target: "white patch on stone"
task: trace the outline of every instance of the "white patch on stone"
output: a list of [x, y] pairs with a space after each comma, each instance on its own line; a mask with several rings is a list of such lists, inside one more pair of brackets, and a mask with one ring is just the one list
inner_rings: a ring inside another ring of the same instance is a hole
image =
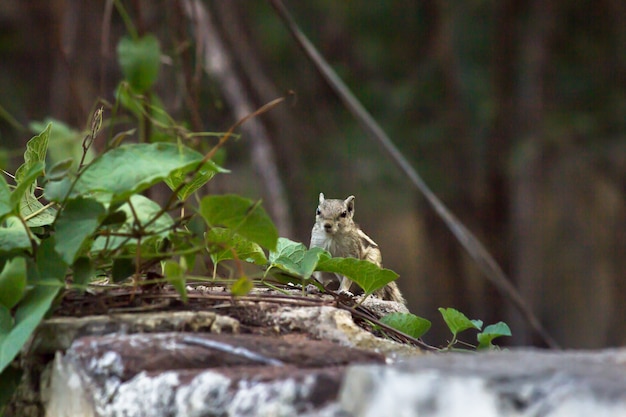
[[231, 399], [232, 395], [229, 391], [231, 380], [221, 374], [210, 371], [201, 373], [197, 376], [186, 386], [181, 386], [176, 394], [175, 400], [176, 416], [198, 417], [207, 416], [220, 416], [225, 414], [228, 405]]
[[120, 385], [115, 396], [110, 404], [106, 405], [103, 409], [102, 416], [111, 417], [138, 417], [162, 415], [172, 415], [172, 411], [174, 403], [174, 395], [176, 387], [180, 384], [177, 372], [164, 372], [154, 376], [150, 376], [145, 372], [141, 372], [130, 380]]

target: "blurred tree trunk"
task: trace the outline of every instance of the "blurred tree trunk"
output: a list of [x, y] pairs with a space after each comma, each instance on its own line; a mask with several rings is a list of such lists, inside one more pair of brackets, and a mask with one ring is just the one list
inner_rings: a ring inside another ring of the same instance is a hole
[[[218, 85], [236, 120], [240, 120], [254, 112], [259, 106], [254, 104], [237, 73], [231, 52], [214, 22], [212, 15], [202, 2], [195, 0], [188, 0], [184, 2], [187, 14], [194, 27], [196, 42], [200, 45], [204, 69], [217, 81]], [[264, 202], [281, 235], [288, 236], [292, 234], [291, 216], [282, 179], [278, 172], [273, 148], [268, 138], [267, 130], [258, 117], [247, 120], [240, 128], [246, 138], [250, 142], [251, 150], [251, 162], [260, 178], [260, 182], [263, 188]]]
[[[284, 182], [291, 209], [292, 226], [288, 232], [281, 235], [294, 239], [303, 241], [308, 243], [314, 207], [309, 206], [309, 199], [299, 198], [303, 195], [316, 196], [318, 191], [312, 189], [305, 175], [303, 154], [310, 150], [305, 138], [315, 137], [316, 133], [306, 118], [297, 118], [292, 112], [292, 103], [297, 97], [289, 97], [287, 101], [263, 116], [262, 120], [267, 122], [265, 127], [269, 133], [268, 138], [273, 146], [279, 171]], [[228, 1], [226, 2], [211, 2], [211, 6], [217, 23], [216, 27], [228, 47], [250, 99], [258, 106], [284, 95], [288, 92], [281, 91], [267, 72], [267, 68], [261, 56], [260, 47], [249, 32], [250, 18], [245, 12], [242, 2]]]
[[[541, 185], [544, 180], [543, 151], [542, 147], [544, 102], [544, 81], [549, 60], [551, 36], [556, 24], [555, 10], [557, 6], [554, 0], [543, 1], [535, 0], [529, 4], [528, 16], [524, 23], [520, 41], [519, 61], [515, 97], [516, 109], [510, 115], [517, 140], [524, 152], [522, 160], [518, 161], [510, 189], [512, 194], [511, 223], [514, 243], [511, 254], [514, 275], [519, 289], [535, 312], [540, 304], [541, 295], [536, 292], [538, 278], [542, 276], [540, 259], [541, 255], [540, 233], [533, 233], [542, 222]], [[517, 336], [522, 344], [528, 344], [531, 340], [530, 330], [515, 311], [511, 323], [517, 330]]]

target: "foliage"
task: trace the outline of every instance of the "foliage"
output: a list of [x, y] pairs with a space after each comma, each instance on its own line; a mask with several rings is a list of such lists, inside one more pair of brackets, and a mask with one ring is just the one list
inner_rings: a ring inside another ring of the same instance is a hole
[[119, 63], [125, 77], [135, 92], [143, 93], [152, 87], [157, 80], [160, 67], [160, 58], [161, 54], [159, 42], [154, 35], [149, 34], [141, 38], [135, 39], [128, 37], [122, 38], [118, 45], [117, 50]]
[[432, 323], [428, 320], [409, 313], [392, 313], [381, 318], [382, 323], [399, 330], [408, 335], [414, 338], [419, 338], [427, 332], [431, 327]]
[[[484, 323], [480, 320], [470, 320], [462, 313], [452, 308], [438, 308], [445, 322], [452, 333], [453, 336], [446, 349], [452, 348], [458, 341], [458, 334], [466, 330], [473, 329], [480, 331]], [[478, 349], [494, 348], [492, 341], [496, 338], [502, 336], [511, 336], [511, 332], [508, 326], [503, 321], [499, 323], [487, 326], [482, 332], [478, 333], [477, 338], [479, 344]]]
[[[182, 189], [192, 181], [200, 183], [199, 178], [208, 181], [216, 174], [225, 171], [201, 154], [179, 143], [123, 144], [108, 150], [76, 170], [71, 170], [72, 164], [56, 165], [46, 170], [47, 141], [52, 127], [50, 123], [42, 132], [29, 141], [22, 165], [15, 174], [16, 185], [11, 189], [4, 179], [0, 178], [0, 257], [3, 267], [0, 277], [0, 369], [6, 368], [46, 313], [61, 290], [67, 277], [72, 276], [73, 287], [85, 288], [97, 274], [109, 275], [115, 283], [130, 277], [136, 281], [152, 261], [161, 261], [164, 278], [186, 299], [186, 279], [194, 255], [207, 252], [215, 264], [214, 277], [218, 263], [232, 259], [257, 265], [267, 265], [264, 278], [279, 276], [302, 286], [315, 283], [311, 276], [316, 271], [346, 275], [363, 288], [366, 296], [398, 278], [397, 274], [366, 261], [350, 258], [334, 258], [321, 248], [309, 249], [301, 243], [278, 237], [276, 228], [259, 202], [233, 195], [205, 196], [199, 202], [195, 215], [203, 220], [205, 229], [201, 237], [191, 233], [187, 227], [189, 216], [173, 216], [169, 213], [179, 204]], [[430, 328], [430, 322], [413, 315], [394, 314], [384, 318], [383, 323], [418, 338]], [[458, 333], [470, 328], [481, 329], [482, 322], [469, 320], [454, 309], [440, 310], [453, 335], [450, 347], [456, 342]], [[167, 183], [172, 189], [172, 196], [163, 207], [141, 193], [160, 182]], [[479, 336], [479, 348], [492, 347], [492, 339], [510, 333], [506, 325], [488, 326]], [[254, 282], [242, 274], [232, 284], [233, 295], [244, 295], [251, 290]], [[38, 182], [42, 185], [47, 204], [40, 201]], [[174, 255], [182, 255], [177, 262]]]
[[[30, 125], [42, 129], [27, 144], [23, 163], [15, 172], [13, 185], [0, 176], [0, 373], [7, 377], [17, 375], [10, 365], [34, 330], [67, 288], [86, 289], [96, 277], [104, 276], [121, 285], [130, 278], [134, 287], [152, 266], [161, 264], [162, 281], [173, 285], [183, 301], [187, 300], [186, 285], [196, 257], [208, 255], [214, 263], [213, 279], [217, 279], [217, 266], [226, 261], [265, 268], [261, 282], [271, 286], [270, 281], [322, 287], [312, 277], [314, 272], [329, 272], [349, 277], [363, 289], [366, 297], [399, 277], [395, 272], [355, 258], [333, 258], [321, 248], [308, 249], [305, 245], [281, 237], [260, 202], [234, 195], [210, 195], [195, 199], [195, 193], [215, 176], [229, 172], [214, 162], [214, 156], [232, 133], [227, 133], [206, 153], [190, 148], [187, 140], [195, 135], [169, 117], [152, 88], [158, 77], [161, 51], [157, 39], [151, 35], [123, 38], [118, 45], [118, 60], [125, 78], [118, 86], [115, 105], [110, 106], [111, 118], [104, 120], [102, 107], [95, 111], [88, 131], [80, 133], [57, 121]], [[393, 314], [381, 321], [415, 338], [421, 337], [431, 326], [429, 321], [410, 314]], [[246, 275], [241, 267], [237, 277], [227, 281], [234, 296], [246, 295], [257, 282]], [[479, 348], [492, 347], [492, 339], [511, 332], [502, 322], [479, 333]], [[79, 148], [74, 141], [68, 145], [68, 154], [48, 156], [54, 138], [75, 138], [84, 137]], [[157, 184], [166, 184], [172, 191], [163, 205], [150, 198], [150, 189]], [[135, 118], [137, 128], [119, 132], [117, 117], [122, 108]], [[91, 146], [101, 134], [103, 124], [110, 129], [104, 151], [96, 155]], [[463, 320], [449, 313], [443, 316], [455, 336], [465, 329]], [[139, 143], [124, 143], [136, 134]]]
[[363, 289], [366, 296], [383, 287], [390, 282], [398, 278], [397, 274], [390, 270], [381, 268], [367, 261], [353, 258], [332, 258], [328, 252], [318, 247], [307, 249], [305, 245], [280, 237], [276, 251], [271, 251], [269, 258], [270, 266], [267, 272], [269, 272], [274, 268], [291, 275], [298, 277], [297, 282], [304, 285], [313, 283], [311, 276], [314, 271], [325, 272], [331, 272], [349, 277]]

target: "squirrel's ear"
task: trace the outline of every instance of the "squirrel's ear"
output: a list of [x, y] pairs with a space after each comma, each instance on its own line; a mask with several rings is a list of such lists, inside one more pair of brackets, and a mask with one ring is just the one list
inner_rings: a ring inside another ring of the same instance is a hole
[[325, 200], [324, 194], [322, 193], [320, 193], [319, 196], [319, 204], [322, 204]]
[[351, 195], [345, 201], [344, 199], [344, 204], [345, 204], [349, 212], [353, 212], [354, 210], [354, 204], [355, 196]]

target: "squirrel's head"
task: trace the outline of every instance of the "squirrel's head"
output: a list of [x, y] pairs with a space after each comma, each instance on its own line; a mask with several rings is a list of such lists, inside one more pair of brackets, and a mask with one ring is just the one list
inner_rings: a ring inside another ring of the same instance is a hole
[[336, 199], [325, 199], [324, 194], [320, 192], [319, 199], [319, 204], [316, 213], [316, 222], [321, 225], [326, 233], [331, 234], [335, 234], [353, 226], [354, 204], [355, 196], [350, 196], [344, 200]]

